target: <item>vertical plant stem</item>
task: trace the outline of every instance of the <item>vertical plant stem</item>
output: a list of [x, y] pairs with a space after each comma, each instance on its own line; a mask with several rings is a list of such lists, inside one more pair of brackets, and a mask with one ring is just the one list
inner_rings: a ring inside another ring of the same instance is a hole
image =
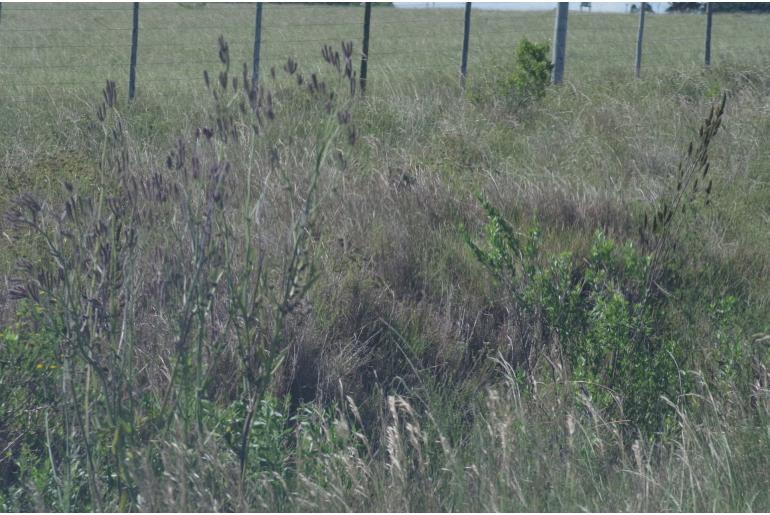
[[54, 482], [56, 485], [56, 491], [59, 502], [59, 509], [65, 511], [64, 501], [62, 497], [62, 489], [61, 482], [56, 471], [56, 463], [53, 456], [48, 419], [48, 413], [47, 409], [44, 413], [44, 420], [46, 440], [46, 446], [51, 466], [51, 471]]
[[[80, 411], [80, 404], [76, 390], [71, 380], [71, 364], [68, 359], [64, 365], [64, 376], [65, 392], [69, 391], [72, 398], [72, 404], [75, 410], [75, 415], [81, 432], [87, 460], [89, 493], [94, 504], [95, 511], [102, 511], [101, 502], [101, 498], [96, 481], [96, 469], [93, 462], [93, 451], [90, 442], [87, 419], [90, 415], [87, 411], [84, 413]], [[86, 367], [89, 372], [91, 367]], [[69, 381], [69, 388], [66, 386]]]

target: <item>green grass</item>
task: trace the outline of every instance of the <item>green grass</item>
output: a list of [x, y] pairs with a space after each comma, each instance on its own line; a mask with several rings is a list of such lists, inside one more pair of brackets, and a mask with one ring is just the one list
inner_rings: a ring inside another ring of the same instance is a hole
[[[4, 99], [42, 98], [57, 101], [69, 95], [84, 102], [99, 94], [105, 77], [117, 81], [125, 92], [128, 76], [132, 14], [130, 4], [94, 5], [18, 5], [5, 5], [0, 36], [1, 77]], [[184, 7], [178, 4], [145, 4], [141, 7], [137, 78], [139, 98], [151, 99], [154, 94], [194, 94], [203, 68], [216, 66], [216, 37], [226, 34], [234, 64], [251, 63], [254, 26], [254, 5], [218, 4]], [[370, 49], [370, 91], [384, 93], [396, 88], [409, 90], [437, 79], [457, 79], [462, 41], [463, 10], [374, 8]], [[293, 56], [308, 69], [321, 66], [320, 45], [349, 39], [360, 49], [362, 9], [352, 7], [266, 5], [263, 22], [262, 73], [267, 76], [271, 67], [281, 69], [287, 56]], [[579, 85], [587, 81], [626, 80], [633, 72], [637, 17], [632, 15], [570, 13], [565, 78]], [[506, 61], [522, 37], [538, 42], [551, 40], [554, 16], [549, 12], [529, 12], [474, 10], [472, 17], [469, 65], [469, 77], [480, 77], [488, 66]], [[657, 15], [647, 17], [643, 69], [646, 74], [679, 70], [688, 74], [702, 64], [704, 15]], [[766, 60], [753, 44], [764, 36], [765, 22], [762, 16], [717, 15], [713, 31], [713, 63], [738, 62], [762, 65]]]
[[[513, 102], [500, 85], [511, 72], [517, 41], [549, 42], [554, 13], [473, 11], [468, 93], [457, 86], [463, 10], [373, 9], [369, 94], [349, 99], [347, 79], [321, 60], [320, 45], [353, 40], [356, 70], [362, 8], [265, 5], [262, 81], [271, 92], [273, 120], [263, 99], [258, 123], [241, 90], [218, 88], [217, 36], [229, 41], [232, 77], [251, 59], [253, 5], [142, 5], [137, 99], [130, 105], [126, 98], [130, 5], [3, 5], [0, 38], [0, 203], [2, 211], [0, 269], [0, 507], [5, 510], [270, 511], [768, 511], [770, 507], [770, 351], [770, 187], [767, 58], [754, 50], [767, 36], [766, 16], [716, 15], [712, 67], [700, 67], [704, 16], [648, 16], [642, 79], [632, 78], [636, 16], [570, 13], [565, 85], [547, 88], [544, 99]], [[708, 112], [727, 93], [722, 126], [707, 146], [710, 166], [697, 198], [676, 216], [662, 253], [639, 237], [642, 222], [676, 192], [677, 171]], [[295, 56], [305, 80], [314, 72], [337, 94], [327, 113], [325, 92], [311, 92], [282, 70], [288, 56]], [[107, 78], [117, 81], [117, 101], [96, 115]], [[208, 138], [195, 132], [219, 123], [231, 128]], [[203, 69], [210, 73], [217, 98], [202, 84]], [[654, 273], [647, 267], [658, 251], [662, 267]]]

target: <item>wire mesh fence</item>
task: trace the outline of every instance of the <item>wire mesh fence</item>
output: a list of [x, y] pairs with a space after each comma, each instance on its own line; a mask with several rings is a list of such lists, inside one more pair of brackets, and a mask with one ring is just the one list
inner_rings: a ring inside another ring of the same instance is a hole
[[[52, 98], [74, 92], [97, 93], [107, 77], [128, 88], [133, 22], [133, 4], [4, 4], [0, 12], [0, 98], [4, 102], [23, 102], [42, 94]], [[180, 89], [187, 83], [200, 85], [203, 69], [218, 69], [217, 38], [222, 34], [228, 41], [233, 62], [252, 64], [255, 38], [255, 4], [160, 4], [142, 3], [139, 7], [136, 73], [137, 95], [149, 90]], [[408, 9], [373, 5], [370, 46], [367, 58], [370, 90], [398, 83], [410, 85], [427, 80], [459, 81], [464, 32], [464, 9]], [[264, 4], [260, 38], [260, 76], [267, 77], [292, 57], [308, 71], [322, 66], [321, 46], [351, 40], [360, 62], [364, 12], [363, 6]], [[609, 78], [633, 80], [639, 14], [569, 12], [565, 59], [564, 81], [602, 81]], [[468, 79], [483, 75], [486, 69], [511, 61], [515, 47], [523, 39], [554, 44], [554, 11], [531, 12], [472, 9], [468, 42]], [[642, 74], [704, 66], [705, 14], [647, 14], [643, 41]], [[712, 61], [761, 59], [756, 46], [770, 35], [767, 15], [721, 15], [714, 18], [712, 38]]]

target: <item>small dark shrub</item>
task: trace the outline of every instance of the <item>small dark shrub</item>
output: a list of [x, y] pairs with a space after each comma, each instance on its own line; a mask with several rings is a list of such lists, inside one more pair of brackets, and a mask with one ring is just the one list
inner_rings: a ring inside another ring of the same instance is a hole
[[661, 400], [660, 395], [676, 395], [678, 351], [653, 331], [660, 320], [647, 310], [638, 289], [643, 286], [650, 260], [631, 243], [620, 245], [597, 230], [588, 256], [580, 258], [568, 252], [553, 256], [545, 255], [540, 245], [540, 235], [537, 228], [520, 235], [487, 201], [482, 201], [488, 218], [484, 248], [477, 245], [466, 235], [467, 243], [475, 255], [501, 282], [515, 303], [511, 314], [516, 320], [526, 361], [516, 364], [531, 378], [546, 361], [566, 372], [578, 392], [589, 397], [594, 405], [618, 417], [624, 417], [643, 429], [658, 430], [668, 412]]
[[516, 49], [513, 62], [502, 65], [493, 65], [489, 67], [492, 71], [492, 75], [487, 83], [477, 84], [471, 87], [470, 92], [471, 99], [480, 103], [487, 101], [495, 102], [501, 100], [510, 107], [517, 108], [522, 108], [544, 97], [548, 87], [553, 66], [548, 57], [549, 49], [549, 43], [533, 43], [524, 38]]
[[513, 70], [504, 78], [503, 85], [516, 102], [529, 102], [533, 100], [538, 100], [544, 97], [548, 86], [553, 65], [548, 58], [549, 47], [548, 43], [533, 43], [524, 38], [519, 44], [516, 50]]

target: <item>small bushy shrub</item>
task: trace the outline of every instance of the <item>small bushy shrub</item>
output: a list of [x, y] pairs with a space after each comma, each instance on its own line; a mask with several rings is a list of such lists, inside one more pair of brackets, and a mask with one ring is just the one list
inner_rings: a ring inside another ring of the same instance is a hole
[[501, 65], [493, 65], [489, 67], [492, 71], [491, 81], [486, 84], [477, 84], [471, 87], [470, 92], [471, 99], [480, 103], [489, 101], [493, 102], [502, 101], [510, 107], [517, 108], [523, 108], [541, 99], [545, 96], [550, 80], [553, 65], [548, 58], [549, 48], [549, 43], [534, 43], [524, 38], [517, 47], [512, 62]]
[[520, 324], [525, 327], [519, 333], [530, 337], [521, 343], [527, 348], [528, 361], [521, 364], [527, 374], [534, 375], [540, 354], [556, 357], [575, 385], [577, 391], [589, 396], [595, 406], [627, 417], [638, 426], [657, 431], [667, 408], [660, 400], [660, 395], [675, 396], [679, 373], [674, 361], [679, 350], [654, 336], [659, 320], [642, 302], [639, 287], [644, 284], [650, 260], [629, 243], [621, 246], [597, 230], [588, 256], [581, 259], [568, 252], [553, 256], [546, 255], [539, 244], [539, 230], [533, 229], [527, 234], [518, 234], [493, 206], [482, 200], [488, 220], [485, 228], [486, 244], [482, 248], [466, 237], [469, 246], [478, 259], [501, 281], [513, 298]]
[[[685, 229], [688, 215], [709, 204], [713, 181], [707, 177], [709, 168], [708, 148], [720, 125], [726, 102], [724, 97], [712, 108], [700, 130], [698, 147], [691, 145], [677, 172], [675, 187], [659, 201], [652, 215], [645, 214], [638, 242], [619, 243], [597, 230], [588, 256], [573, 256], [570, 252], [551, 257], [540, 250], [538, 230], [520, 235], [485, 199], [480, 199], [487, 216], [485, 245], [477, 246], [465, 232], [466, 242], [474, 254], [502, 283], [513, 300], [526, 361], [519, 364], [529, 375], [534, 374], [541, 354], [556, 359], [583, 395], [588, 395], [594, 405], [632, 422], [634, 427], [649, 431], [660, 431], [671, 413], [670, 406], [664, 399], [677, 397], [685, 387], [682, 371], [691, 353], [665, 326], [672, 295], [660, 286], [674, 264], [676, 240]], [[730, 320], [735, 299], [727, 297], [712, 305], [718, 346], [711, 360], [717, 363], [715, 375], [722, 382], [735, 383], [737, 373], [748, 371], [741, 338], [726, 338], [722, 329], [736, 326]]]
[[516, 48], [514, 68], [504, 79], [504, 85], [507, 91], [519, 102], [527, 102], [544, 98], [549, 83], [553, 65], [548, 58], [549, 47], [548, 43], [533, 43], [524, 38]]

